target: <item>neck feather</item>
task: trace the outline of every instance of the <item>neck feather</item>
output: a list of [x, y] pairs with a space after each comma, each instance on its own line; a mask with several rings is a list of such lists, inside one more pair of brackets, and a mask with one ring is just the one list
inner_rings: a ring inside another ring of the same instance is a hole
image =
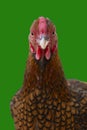
[[42, 66], [41, 65], [38, 61], [36, 61], [34, 57], [30, 52], [29, 57], [27, 63], [26, 69], [24, 77], [24, 81], [23, 88], [31, 89], [36, 88], [44, 88], [48, 89], [52, 91], [52, 90], [57, 91], [61, 94], [61, 92], [67, 93], [67, 81], [65, 80], [64, 73], [62, 69], [61, 63], [57, 52], [55, 52], [55, 53], [52, 57], [50, 61], [49, 61], [45, 64]]

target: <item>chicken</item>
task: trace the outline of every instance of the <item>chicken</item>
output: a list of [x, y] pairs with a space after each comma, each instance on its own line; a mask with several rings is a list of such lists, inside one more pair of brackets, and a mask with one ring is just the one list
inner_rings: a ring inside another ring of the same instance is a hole
[[25, 72], [23, 85], [22, 87], [16, 94], [13, 98], [11, 102], [11, 110], [14, 121], [15, 127], [16, 130], [87, 130], [87, 83], [76, 80], [66, 80], [62, 67], [58, 53], [58, 40], [56, 32], [56, 29], [54, 25], [48, 18], [40, 17], [38, 19], [34, 21], [30, 29], [29, 40], [30, 50]]

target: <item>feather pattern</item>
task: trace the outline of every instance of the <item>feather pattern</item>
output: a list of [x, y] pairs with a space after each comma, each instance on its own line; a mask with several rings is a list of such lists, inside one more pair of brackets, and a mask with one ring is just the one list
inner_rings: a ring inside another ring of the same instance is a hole
[[30, 52], [26, 67], [24, 78], [23, 86], [22, 87], [16, 94], [13, 98], [11, 102], [11, 110], [15, 125], [15, 129], [18, 130], [87, 130], [87, 84], [86, 82], [82, 82], [78, 80], [66, 80], [64, 74], [62, 67], [57, 50], [55, 50], [54, 54], [51, 54], [51, 58], [48, 60], [43, 57], [42, 56], [41, 60], [36, 60], [34, 54]]

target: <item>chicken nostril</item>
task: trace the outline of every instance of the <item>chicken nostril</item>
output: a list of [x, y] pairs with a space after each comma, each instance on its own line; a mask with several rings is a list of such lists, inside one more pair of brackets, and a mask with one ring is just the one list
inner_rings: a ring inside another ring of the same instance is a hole
[[41, 31], [41, 34], [45, 33], [44, 32], [43, 28]]
[[40, 25], [39, 32], [41, 34], [46, 34], [47, 32], [47, 30], [46, 25]]
[[48, 39], [50, 39], [48, 35], [45, 35], [44, 33], [40, 35], [39, 40], [43, 39], [43, 38], [48, 41], [50, 40]]

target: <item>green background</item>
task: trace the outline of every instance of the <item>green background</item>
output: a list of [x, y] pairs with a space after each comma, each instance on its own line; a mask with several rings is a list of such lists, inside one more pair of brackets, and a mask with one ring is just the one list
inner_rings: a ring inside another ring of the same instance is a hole
[[66, 78], [74, 78], [79, 79], [85, 81], [87, 81], [87, 5], [86, 0], [52, 0], [54, 1], [48, 0], [40, 1], [18, 0], [13, 0], [15, 1], [9, 0], [1, 0], [0, 3], [0, 130], [14, 130], [14, 126], [12, 118], [10, 112], [10, 108], [9, 104], [12, 97], [18, 90], [22, 85], [23, 81], [24, 72], [29, 49], [28, 48], [28, 39], [29, 29], [31, 24], [33, 20], [40, 16], [42, 16], [49, 17], [54, 23], [56, 25], [57, 31], [59, 38], [59, 47], [58, 45], [59, 52], [63, 66], [65, 73]]

